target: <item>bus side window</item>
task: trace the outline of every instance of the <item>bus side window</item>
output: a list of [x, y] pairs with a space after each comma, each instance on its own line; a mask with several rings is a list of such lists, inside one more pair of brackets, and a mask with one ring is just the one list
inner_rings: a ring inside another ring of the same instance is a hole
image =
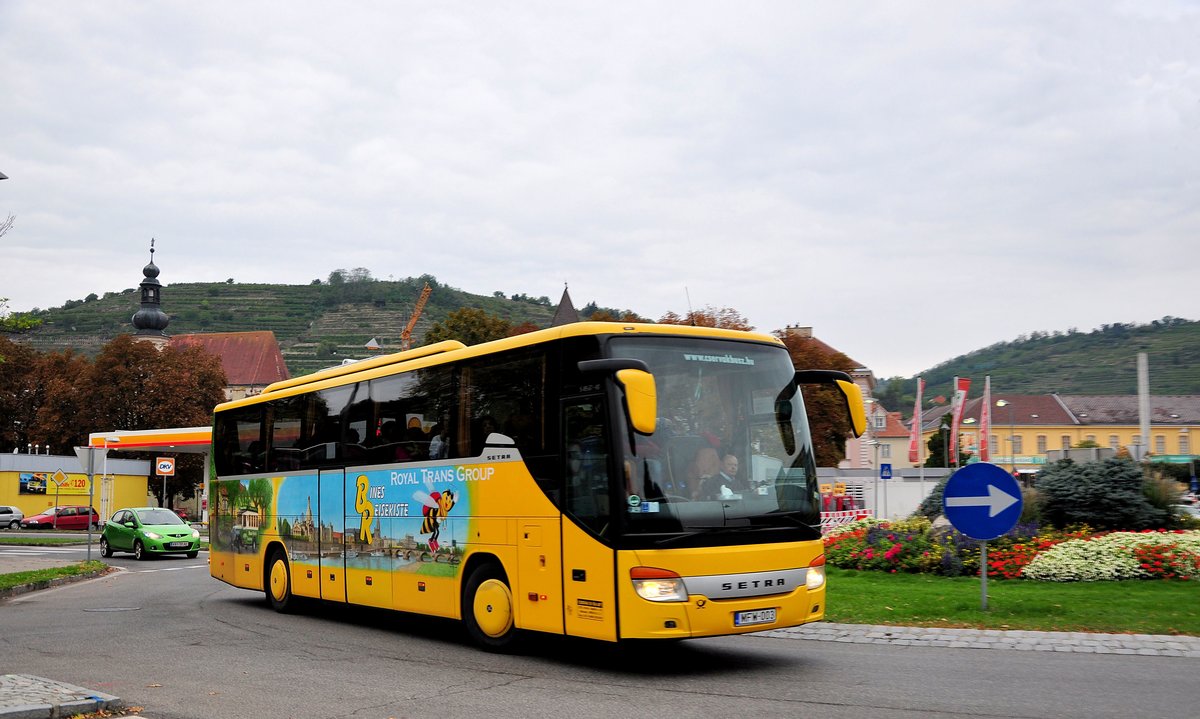
[[599, 400], [579, 400], [565, 407], [565, 509], [582, 524], [598, 534], [603, 534], [608, 526], [611, 511], [610, 504], [608, 453], [601, 406]]

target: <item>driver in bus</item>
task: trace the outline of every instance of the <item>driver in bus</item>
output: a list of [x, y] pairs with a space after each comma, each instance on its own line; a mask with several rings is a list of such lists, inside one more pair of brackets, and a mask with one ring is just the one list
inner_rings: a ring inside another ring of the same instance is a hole
[[719, 491], [712, 481], [719, 473], [721, 466], [717, 450], [711, 446], [702, 446], [696, 453], [691, 464], [689, 465], [685, 482], [685, 487], [690, 493], [690, 500], [716, 499]]

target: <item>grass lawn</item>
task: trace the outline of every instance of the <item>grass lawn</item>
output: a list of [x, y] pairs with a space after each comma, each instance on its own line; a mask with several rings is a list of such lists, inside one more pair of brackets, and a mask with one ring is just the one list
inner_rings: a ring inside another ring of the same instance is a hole
[[77, 563], [73, 565], [5, 574], [0, 574], [0, 592], [14, 587], [46, 581], [62, 577], [75, 576], [86, 574], [94, 574], [104, 571], [107, 567], [106, 563], [98, 560]]
[[[41, 546], [87, 544], [87, 535], [83, 534], [78, 537], [43, 537], [27, 535], [18, 535], [0, 536], [0, 545], [32, 545]], [[92, 541], [99, 541], [99, 532], [94, 532]]]
[[988, 611], [981, 609], [981, 585], [979, 577], [945, 577], [846, 570], [829, 567], [826, 620], [842, 623], [1036, 630], [1159, 634], [1200, 636], [1200, 582], [1155, 580], [1065, 583], [988, 579]]

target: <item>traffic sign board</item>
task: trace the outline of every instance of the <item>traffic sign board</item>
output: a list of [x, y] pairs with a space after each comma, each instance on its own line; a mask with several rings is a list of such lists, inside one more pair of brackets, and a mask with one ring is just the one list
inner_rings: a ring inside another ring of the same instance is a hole
[[1005, 470], [995, 464], [980, 462], [965, 466], [952, 474], [946, 485], [943, 495], [943, 512], [952, 525], [966, 536], [981, 540], [994, 539], [1006, 533], [1015, 525], [1021, 514], [1023, 503], [1019, 483]]
[[889, 463], [881, 463], [879, 468], [880, 470], [880, 478], [885, 480], [892, 478], [892, 465]]

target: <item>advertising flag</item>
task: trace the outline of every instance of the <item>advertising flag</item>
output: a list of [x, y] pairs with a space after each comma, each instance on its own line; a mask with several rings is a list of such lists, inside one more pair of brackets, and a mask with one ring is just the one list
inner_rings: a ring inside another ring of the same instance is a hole
[[922, 377], [918, 379], [915, 402], [909, 441], [909, 461], [915, 464], [920, 462], [920, 447], [922, 423], [922, 398], [925, 382]]
[[952, 424], [950, 437], [949, 458], [953, 466], [959, 466], [959, 443], [958, 439], [963, 410], [970, 383], [970, 378], [960, 378], [956, 376], [954, 382], [955, 388], [952, 405]]
[[991, 421], [990, 376], [985, 376], [985, 385], [982, 403], [983, 401], [980, 417], [980, 433], [979, 456], [981, 462], [990, 462], [990, 427]]

